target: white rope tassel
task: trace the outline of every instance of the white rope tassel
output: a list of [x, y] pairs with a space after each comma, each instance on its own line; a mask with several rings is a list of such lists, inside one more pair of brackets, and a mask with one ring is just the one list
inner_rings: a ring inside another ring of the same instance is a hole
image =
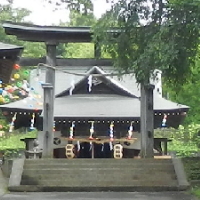
[[114, 122], [111, 122], [110, 125], [110, 143], [109, 141], [110, 150], [113, 150], [113, 145], [112, 141], [113, 143], [114, 133]]
[[110, 127], [110, 140], [113, 141], [114, 133], [114, 122], [111, 122]]
[[110, 150], [113, 150], [113, 143], [111, 141], [109, 142]]
[[16, 119], [17, 113], [15, 113], [10, 124], [9, 131], [10, 132], [12, 132], [14, 128], [14, 124]]
[[128, 139], [132, 139], [131, 138], [133, 134], [133, 122], [131, 122], [128, 132]]
[[164, 114], [162, 122], [162, 127], [166, 127], [167, 117], [167, 116], [168, 115]]
[[94, 129], [94, 121], [89, 122], [91, 123], [90, 132], [90, 134], [89, 139], [93, 139]]
[[88, 87], [89, 85], [88, 89], [90, 93], [91, 92], [92, 86], [92, 75], [89, 75], [88, 80]]
[[36, 129], [34, 128], [35, 118], [35, 113], [33, 113], [32, 116], [30, 128], [32, 130]]
[[74, 134], [73, 136], [74, 132], [75, 122], [73, 121], [70, 128], [70, 134], [69, 138], [72, 139], [73, 139]]
[[81, 142], [77, 141], [77, 150], [79, 153], [80, 149], [80, 143]]

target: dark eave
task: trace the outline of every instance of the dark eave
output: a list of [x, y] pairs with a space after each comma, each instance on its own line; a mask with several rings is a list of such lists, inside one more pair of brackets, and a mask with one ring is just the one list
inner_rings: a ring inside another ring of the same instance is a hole
[[7, 44], [0, 42], [0, 58], [6, 58], [4, 59], [8, 58], [11, 59], [15, 58], [19, 55], [20, 55], [23, 49], [23, 47], [9, 44]]
[[90, 27], [72, 27], [44, 26], [34, 25], [22, 23], [5, 22], [3, 23], [3, 27], [5, 30], [6, 34], [11, 35], [16, 35], [18, 39], [22, 40], [38, 42], [50, 42], [48, 41], [55, 42], [91, 42], [92, 38], [92, 34], [90, 30]]
[[[27, 41], [40, 42], [59, 42], [63, 43], [72, 42], [72, 43], [79, 42], [91, 42], [92, 40], [92, 36], [93, 34], [91, 30], [91, 27], [72, 27], [52, 26], [42, 26], [24, 23], [16, 23], [8, 21], [4, 21], [6, 22], [3, 22], [3, 27], [5, 30], [6, 34], [11, 35], [16, 35], [18, 39]], [[118, 29], [120, 28], [113, 28], [107, 31], [107, 32], [111, 34], [115, 37], [122, 31]]]

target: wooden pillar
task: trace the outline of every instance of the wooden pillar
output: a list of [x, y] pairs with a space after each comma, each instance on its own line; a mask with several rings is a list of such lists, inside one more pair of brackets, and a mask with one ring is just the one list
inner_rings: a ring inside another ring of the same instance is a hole
[[51, 67], [47, 67], [46, 72], [46, 84], [43, 85], [44, 91], [44, 106], [43, 113], [44, 111], [43, 120], [43, 130], [44, 134], [43, 149], [43, 157], [50, 158], [54, 157], [53, 156], [53, 134], [54, 114], [54, 109], [55, 89], [55, 76], [56, 56], [56, 43], [46, 43], [46, 49], [47, 53], [46, 58], [46, 64]]
[[52, 125], [53, 107], [50, 105], [52, 104], [51, 100], [53, 93], [53, 87], [51, 84], [47, 83], [42, 85], [44, 90], [44, 97], [43, 114], [43, 148], [42, 157], [45, 158], [52, 158], [53, 156], [53, 135], [52, 131], [53, 129]]
[[154, 156], [153, 148], [154, 146], [154, 119], [153, 100], [153, 93], [154, 85], [149, 84], [145, 85], [141, 84], [141, 127], [141, 157], [144, 158], [153, 158]]

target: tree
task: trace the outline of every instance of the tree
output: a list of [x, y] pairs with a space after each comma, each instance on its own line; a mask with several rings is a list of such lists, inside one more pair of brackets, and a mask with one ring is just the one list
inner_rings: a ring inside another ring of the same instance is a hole
[[45, 1], [54, 5], [56, 9], [59, 9], [59, 7], [65, 5], [67, 9], [69, 9], [73, 11], [78, 11], [76, 12], [87, 14], [93, 12], [93, 4], [92, 0], [45, 0]]
[[[99, 21], [95, 27], [94, 30], [95, 39], [101, 44], [104, 50], [109, 53], [114, 60], [114, 65], [118, 70], [127, 72], [130, 71], [135, 73], [138, 82], [143, 82], [147, 80], [149, 76], [153, 74], [154, 69], [161, 69], [166, 76], [168, 81], [175, 83], [181, 82], [188, 77], [191, 71], [190, 66], [194, 64], [194, 59], [196, 54], [199, 41], [199, 36], [200, 6], [199, 1], [189, 0], [170, 0], [166, 1], [162, 0], [120, 0], [116, 1], [110, 0], [105, 0], [111, 3], [111, 8]], [[53, 3], [58, 6], [65, 5], [70, 9], [82, 13], [87, 14], [93, 12], [92, 0], [57, 0], [51, 1], [47, 0], [48, 2]], [[118, 27], [121, 33], [110, 33], [111, 29]]]
[[200, 114], [199, 116], [200, 109], [199, 100], [200, 92], [199, 87], [200, 89], [200, 81], [199, 83], [200, 77], [200, 61], [199, 56], [197, 56], [194, 67], [191, 67], [191, 75], [187, 80], [187, 81], [180, 86], [178, 92], [176, 89], [173, 84], [164, 84], [164, 93], [169, 99], [178, 103], [188, 105], [190, 108], [185, 121], [184, 120], [184, 125], [195, 124], [199, 124], [200, 120]]
[[[124, 0], [121, 0], [112, 6], [112, 9], [106, 13], [103, 17], [97, 24], [94, 30], [96, 40], [100, 41], [105, 51], [109, 53], [114, 60], [114, 64], [116, 68], [123, 72], [133, 71], [136, 76], [137, 81], [141, 83], [147, 81], [149, 76], [153, 75], [154, 69], [160, 69], [170, 82], [176, 83], [181, 82], [190, 74], [191, 70], [190, 66], [194, 64], [194, 60], [196, 55], [199, 39], [200, 5], [196, 3], [191, 4], [186, 1], [173, 1], [164, 3], [160, 0], [147, 1], [151, 3], [151, 9], [149, 3], [145, 0], [133, 0], [128, 3]], [[111, 29], [114, 29], [119, 26], [120, 33], [111, 33]]]
[[[197, 52], [199, 41], [200, 7], [199, 1], [187, 0], [170, 0], [166, 1], [162, 0], [118, 0], [117, 2], [113, 2], [110, 10], [106, 12], [104, 16], [100, 19], [94, 28], [94, 41], [106, 52], [110, 54], [113, 59], [115, 68], [120, 72], [134, 73], [138, 83], [141, 83], [141, 117], [142, 149], [141, 153], [142, 157], [153, 157], [153, 120], [152, 122], [153, 115], [152, 90], [149, 86], [149, 80], [153, 75], [155, 69], [160, 69], [166, 77], [167, 82], [172, 83], [178, 87], [182, 83], [189, 77], [191, 70], [191, 66], [193, 66]], [[91, 0], [85, 1], [71, 1], [71, 4], [75, 3], [91, 3]], [[68, 4], [69, 1], [60, 0]]]
[[[23, 56], [28, 57], [41, 57], [45, 55], [45, 45], [42, 43], [36, 43], [21, 41], [17, 40], [17, 38], [13, 36], [6, 35], [4, 30], [2, 26], [0, 26], [0, 41], [6, 43], [18, 45], [24, 47]], [[21, 8], [23, 9], [13, 8], [12, 5], [12, 1], [7, 1], [9, 2], [5, 5], [1, 5], [0, 3], [0, 10], [1, 14], [0, 17], [0, 21], [4, 21], [21, 22], [25, 22], [32, 23], [25, 20], [25, 19], [30, 13], [30, 11], [26, 9]]]
[[[57, 53], [60, 57], [75, 58], [93, 58], [94, 56], [94, 45], [90, 43], [69, 43], [65, 44], [59, 44], [57, 47]], [[61, 24], [63, 26], [74, 26], [78, 27], [88, 26], [93, 26], [96, 22], [97, 21], [93, 13], [90, 13], [86, 14], [78, 12], [75, 10], [71, 10], [70, 12], [69, 19], [69, 23]]]

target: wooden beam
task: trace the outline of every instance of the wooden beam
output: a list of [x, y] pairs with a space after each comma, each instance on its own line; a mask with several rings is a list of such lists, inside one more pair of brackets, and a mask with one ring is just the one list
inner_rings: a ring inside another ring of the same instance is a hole
[[[75, 59], [71, 58], [66, 59], [62, 58], [56, 58], [56, 66], [112, 66], [113, 64], [112, 60], [110, 59], [102, 59], [84, 58], [79, 58]], [[21, 59], [20, 57], [19, 64], [21, 66], [36, 66], [40, 63], [46, 63], [46, 59], [45, 57], [41, 58], [28, 58], [22, 57]]]

